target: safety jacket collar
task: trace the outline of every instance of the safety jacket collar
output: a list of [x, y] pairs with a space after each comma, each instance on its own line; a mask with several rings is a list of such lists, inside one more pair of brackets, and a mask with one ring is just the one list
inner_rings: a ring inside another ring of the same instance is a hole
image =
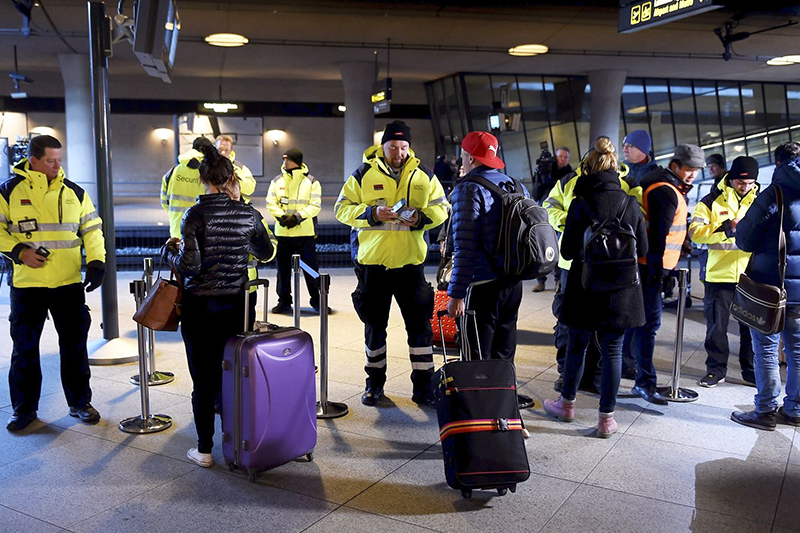
[[693, 186], [689, 184], [687, 184], [682, 180], [669, 168], [664, 168], [662, 172], [654, 173], [644, 180], [641, 185], [643, 190], [645, 190], [651, 185], [655, 183], [662, 182], [668, 183], [674, 187], [685, 196], [692, 190]]
[[14, 173], [26, 179], [30, 185], [36, 187], [46, 190], [50, 187], [57, 187], [63, 185], [66, 176], [63, 167], [59, 169], [57, 176], [50, 182], [45, 174], [34, 170], [30, 166], [30, 161], [26, 158], [16, 165], [14, 167]]
[[286, 170], [285, 165], [281, 165], [281, 170], [284, 178], [292, 179], [299, 176], [306, 177], [309, 175], [309, 170], [306, 164], [304, 163], [299, 167], [295, 168], [291, 170]]
[[188, 164], [192, 159], [196, 159], [201, 162], [203, 158], [203, 154], [199, 151], [192, 148], [186, 152], [179, 155], [178, 160], [180, 164]]
[[757, 181], [748, 193], [743, 196], [739, 195], [735, 188], [730, 185], [727, 179], [722, 179], [717, 186], [724, 198], [727, 204], [731, 205], [735, 202], [740, 205], [747, 203], [748, 200], [754, 200], [760, 190], [760, 185]]
[[[386, 175], [391, 177], [392, 175], [389, 169], [389, 165], [386, 160], [381, 145], [375, 145], [365, 150], [363, 157], [364, 162], [370, 164], [372, 167]], [[415, 155], [412, 149], [409, 148], [408, 155], [405, 163], [401, 170], [401, 176], [409, 174], [419, 166], [421, 162]]]

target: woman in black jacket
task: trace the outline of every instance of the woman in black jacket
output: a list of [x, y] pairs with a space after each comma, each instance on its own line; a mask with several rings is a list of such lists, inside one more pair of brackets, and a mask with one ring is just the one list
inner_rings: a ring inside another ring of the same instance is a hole
[[186, 455], [193, 463], [209, 468], [213, 463], [211, 454], [215, 424], [214, 401], [221, 389], [223, 351], [227, 340], [241, 332], [244, 318], [244, 285], [248, 280], [247, 268], [250, 254], [262, 261], [270, 261], [274, 255], [273, 239], [258, 210], [242, 201], [231, 161], [210, 145], [201, 148], [204, 157], [199, 169], [201, 179], [208, 193], [199, 197], [198, 202], [187, 210], [181, 222], [182, 240], [169, 239], [164, 256], [184, 281], [181, 333], [185, 344], [189, 368], [193, 383], [192, 403], [199, 446], [189, 450]]
[[628, 269], [634, 282], [619, 290], [587, 290], [582, 282], [587, 267], [583, 255], [585, 234], [595, 221], [601, 222], [619, 218], [622, 226], [631, 229], [636, 239], [636, 255], [640, 258], [646, 255], [648, 244], [644, 220], [636, 198], [628, 195], [622, 190], [618, 171], [618, 159], [614, 146], [607, 137], [600, 137], [583, 163], [584, 173], [575, 186], [575, 197], [569, 208], [561, 245], [562, 257], [573, 261], [568, 276], [559, 320], [569, 327], [569, 338], [560, 397], [558, 401], [545, 400], [544, 407], [547, 412], [566, 422], [573, 421], [576, 392], [583, 370], [586, 347], [596, 338], [600, 346], [602, 365], [600, 405], [597, 435], [608, 439], [618, 428], [613, 416], [621, 373], [621, 355], [624, 330], [644, 324], [644, 312], [641, 286], [638, 281], [638, 268], [634, 265]]

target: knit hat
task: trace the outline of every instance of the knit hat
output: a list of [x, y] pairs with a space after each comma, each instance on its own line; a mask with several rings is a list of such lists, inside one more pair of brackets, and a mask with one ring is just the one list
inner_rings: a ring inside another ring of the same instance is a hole
[[386, 125], [381, 141], [381, 145], [389, 141], [396, 140], [405, 141], [411, 144], [411, 132], [409, 127], [402, 121], [397, 120]]
[[678, 160], [683, 166], [698, 169], [704, 166], [705, 159], [703, 150], [698, 146], [690, 144], [681, 144], [676, 147], [673, 159]]
[[475, 131], [467, 134], [462, 142], [462, 150], [471, 155], [481, 163], [492, 168], [498, 169], [502, 169], [506, 166], [503, 161], [496, 156], [499, 148], [499, 143], [496, 137], [488, 132], [480, 131]]
[[727, 180], [740, 179], [750, 179], [757, 180], [758, 177], [759, 167], [757, 160], [751, 157], [741, 156], [735, 159], [727, 175]]
[[623, 140], [623, 144], [630, 144], [645, 154], [645, 155], [649, 155], [652, 144], [652, 140], [648, 132], [640, 129], [641, 130], [635, 130], [629, 133]]
[[721, 154], [716, 153], [709, 155], [706, 159], [706, 164], [708, 165], [715, 164], [720, 167], [725, 168], [727, 167], [726, 162], [724, 158]]
[[301, 167], [303, 163], [303, 154], [299, 149], [295, 148], [289, 148], [284, 154], [285, 157], [293, 161]]

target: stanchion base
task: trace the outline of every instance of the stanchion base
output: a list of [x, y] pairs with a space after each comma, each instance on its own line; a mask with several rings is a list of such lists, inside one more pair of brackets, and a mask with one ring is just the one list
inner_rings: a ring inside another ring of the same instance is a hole
[[[148, 385], [153, 386], [163, 385], [172, 382], [175, 378], [174, 373], [168, 372], [155, 371], [149, 374]], [[131, 376], [130, 381], [132, 385], [139, 386], [140, 378], [139, 374]]]
[[694, 402], [699, 398], [699, 394], [693, 390], [681, 387], [674, 389], [670, 386], [666, 386], [664, 387], [658, 387], [657, 390], [665, 399], [671, 402], [683, 403]]
[[120, 422], [118, 427], [122, 432], [137, 434], [145, 434], [159, 432], [170, 428], [172, 424], [172, 418], [166, 415], [152, 415], [146, 419], [141, 416], [138, 416], [125, 419]]
[[[136, 339], [119, 338], [111, 340], [97, 339], [92, 339], [87, 342], [88, 359], [89, 364], [93, 366], [101, 366], [134, 363], [138, 361], [138, 348]], [[124, 355], [133, 351], [133, 355]]]
[[317, 402], [317, 410], [316, 419], [330, 419], [343, 417], [348, 414], [349, 410], [348, 406], [346, 404], [337, 402], [327, 402], [325, 403]]

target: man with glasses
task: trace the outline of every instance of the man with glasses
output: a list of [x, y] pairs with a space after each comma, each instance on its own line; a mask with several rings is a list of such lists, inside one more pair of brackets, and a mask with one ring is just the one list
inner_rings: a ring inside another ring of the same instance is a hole
[[[729, 172], [696, 206], [689, 229], [689, 236], [694, 243], [708, 245], [708, 261], [705, 276], [704, 314], [707, 326], [705, 345], [707, 355], [705, 376], [698, 381], [701, 386], [711, 388], [726, 380], [729, 351], [727, 331], [730, 318], [730, 307], [740, 275], [746, 268], [751, 255], [736, 246], [736, 227], [755, 200], [759, 190], [757, 181], [759, 167], [757, 161], [750, 157], [741, 156], [735, 159]], [[750, 330], [747, 326], [740, 324], [740, 343], [739, 356], [742, 372], [742, 378], [748, 385], [754, 385], [753, 352]]]

